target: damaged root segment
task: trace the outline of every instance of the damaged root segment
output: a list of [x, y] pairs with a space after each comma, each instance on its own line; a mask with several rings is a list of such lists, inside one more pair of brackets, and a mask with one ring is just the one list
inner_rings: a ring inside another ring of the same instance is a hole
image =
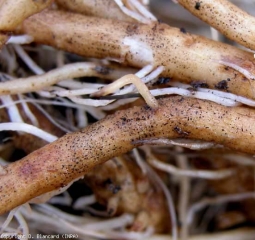
[[25, 19], [32, 15], [41, 11], [47, 7], [51, 4], [52, 0], [1, 0], [0, 3], [0, 31], [5, 32], [7, 32], [14, 31], [18, 25], [22, 23]]
[[108, 116], [104, 119], [95, 123], [80, 131], [68, 134], [54, 142], [28, 155], [21, 160], [10, 164], [3, 168], [7, 171], [6, 175], [1, 176], [0, 189], [0, 215], [40, 195], [60, 188], [68, 184], [75, 179], [89, 172], [96, 166], [116, 156], [118, 156], [129, 151], [136, 146], [132, 143], [138, 140], [149, 138], [184, 138], [197, 139], [209, 142], [214, 142], [238, 151], [255, 154], [255, 146], [250, 142], [255, 142], [255, 127], [253, 123], [255, 116], [255, 110], [243, 107], [229, 108], [208, 101], [179, 97], [170, 97], [158, 100], [160, 105], [157, 110], [142, 106], [120, 111]]
[[38, 43], [46, 44], [87, 57], [104, 58], [111, 59], [130, 66], [141, 68], [147, 65], [160, 66], [165, 66], [164, 70], [161, 75], [163, 77], [170, 77], [183, 82], [190, 83], [195, 79], [204, 83], [214, 89], [222, 80], [227, 80], [227, 90], [232, 93], [254, 99], [254, 94], [255, 82], [250, 80], [237, 70], [227, 67], [220, 63], [223, 59], [231, 59], [231, 62], [244, 62], [245, 66], [241, 65], [254, 76], [255, 70], [255, 62], [253, 54], [229, 45], [218, 42], [201, 37], [182, 32], [178, 28], [173, 28], [161, 23], [145, 24], [124, 22], [107, 19], [88, 17], [73, 13], [46, 10], [25, 20], [21, 29], [23, 34], [28, 34], [34, 37], [34, 41]]
[[233, 4], [229, 1], [225, 0], [202, 0], [204, 1], [196, 0], [178, 0], [178, 3], [188, 10], [190, 12], [219, 31], [224, 35], [230, 39], [248, 48], [255, 50], [255, 18], [239, 8]]

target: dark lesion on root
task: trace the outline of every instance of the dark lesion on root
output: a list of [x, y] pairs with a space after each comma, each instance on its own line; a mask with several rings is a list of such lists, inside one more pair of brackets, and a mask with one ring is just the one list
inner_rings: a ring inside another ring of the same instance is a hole
[[197, 10], [200, 10], [201, 4], [200, 0], [199, 2], [198, 0], [195, 4], [195, 7], [193, 7]]
[[230, 79], [226, 79], [228, 80], [223, 80], [217, 83], [215, 86], [216, 89], [224, 90], [228, 90], [228, 81], [230, 81]]
[[180, 127], [176, 126], [173, 128], [173, 131], [177, 133], [179, 135], [183, 137], [185, 137], [189, 135], [189, 132], [183, 131]]

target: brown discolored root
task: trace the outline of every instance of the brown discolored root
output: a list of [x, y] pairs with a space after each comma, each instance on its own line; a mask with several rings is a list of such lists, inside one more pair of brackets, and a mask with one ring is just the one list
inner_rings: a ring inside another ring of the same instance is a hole
[[254, 99], [254, 92], [255, 86], [254, 82], [246, 77], [238, 71], [221, 63], [225, 62], [237, 64], [241, 63], [241, 67], [252, 75], [255, 73], [254, 65], [255, 61], [252, 53], [250, 53], [232, 46], [187, 33], [180, 30], [161, 23], [143, 24], [137, 23], [117, 22], [113, 20], [107, 19], [88, 17], [73, 13], [47, 10], [28, 18], [21, 27], [21, 32], [31, 35], [36, 42], [49, 45], [87, 57], [104, 58], [114, 60], [126, 65], [137, 67], [143, 67], [149, 64], [155, 66], [164, 66], [165, 69], [160, 76], [168, 77], [185, 82], [200, 81], [206, 84], [211, 88], [220, 89], [224, 81], [223, 90]]
[[255, 128], [253, 122], [255, 115], [254, 110], [242, 107], [230, 108], [226, 107], [210, 102], [180, 97], [172, 97], [159, 100], [159, 109], [153, 110], [147, 106], [137, 107], [117, 112], [97, 122], [78, 132], [67, 134], [56, 141], [32, 153], [21, 160], [4, 167], [8, 174], [1, 176], [0, 191], [0, 202], [1, 200], [0, 214], [7, 212], [15, 207], [24, 203], [35, 197], [47, 192], [57, 189], [66, 185], [73, 180], [84, 175], [97, 165], [129, 151], [136, 146], [132, 143], [141, 139], [155, 138], [184, 138], [197, 139], [214, 142], [236, 150], [253, 154], [255, 153], [255, 147], [251, 144], [255, 139]]
[[190, 12], [205, 22], [209, 24], [230, 39], [246, 47], [255, 50], [255, 18], [239, 8], [233, 4], [229, 1], [223, 0], [205, 0], [201, 1], [197, 0], [178, 0], [178, 3], [184, 7]]

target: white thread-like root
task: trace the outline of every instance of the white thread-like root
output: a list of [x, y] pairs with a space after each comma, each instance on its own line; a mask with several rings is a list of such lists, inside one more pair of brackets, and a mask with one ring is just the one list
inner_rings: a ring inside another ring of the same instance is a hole
[[109, 111], [119, 108], [119, 107], [124, 105], [127, 104], [131, 103], [138, 99], [139, 98], [129, 98], [125, 99], [121, 99], [114, 102], [109, 105], [107, 105], [101, 108], [101, 109], [105, 111]]
[[11, 122], [18, 122], [22, 123], [24, 122], [17, 107], [13, 102], [13, 98], [12, 100], [11, 96], [5, 95], [7, 96], [0, 96], [0, 99], [4, 107], [5, 106], [7, 109], [9, 118]]
[[43, 130], [32, 125], [27, 124], [25, 123], [9, 122], [7, 123], [0, 123], [0, 131], [19, 131], [28, 133], [38, 137], [48, 142], [52, 142], [58, 139], [58, 137], [44, 131]]
[[74, 182], [84, 177], [80, 177], [72, 181], [67, 185], [64, 187], [62, 187], [56, 190], [48, 192], [44, 194], [30, 200], [29, 203], [44, 203], [48, 201], [48, 200], [54, 196], [62, 193], [68, 189]]
[[[227, 99], [233, 100], [233, 101], [241, 103], [245, 105], [254, 107], [255, 105], [255, 101], [251, 99], [241, 96], [236, 95], [236, 94], [225, 92], [217, 90], [210, 89], [204, 88], [197, 88], [196, 91], [202, 92], [210, 94]], [[186, 89], [190, 90], [189, 89], [193, 87], [190, 85], [177, 82], [171, 82], [170, 85], [174, 87]]]
[[[23, 109], [24, 112], [29, 119], [30, 119], [31, 123], [35, 126], [39, 126], [38, 121], [34, 114], [31, 111], [26, 102], [22, 101], [21, 100], [21, 105]], [[23, 98], [24, 100], [24, 96], [20, 94], [18, 94], [18, 98], [22, 100]]]
[[244, 156], [235, 154], [224, 154], [221, 156], [225, 159], [227, 159], [231, 161], [239, 164], [240, 165], [250, 166], [255, 167], [255, 158], [253, 157]]
[[57, 97], [57, 95], [53, 93], [55, 92], [53, 91], [58, 91], [63, 89], [56, 86], [51, 86], [47, 88], [48, 89], [38, 91], [36, 92], [40, 97], [45, 98], [52, 98]]
[[86, 112], [80, 109], [77, 109], [76, 116], [77, 126], [79, 129], [84, 128], [87, 126], [88, 126], [89, 122], [88, 124], [88, 118]]
[[213, 95], [213, 94], [208, 91], [208, 92], [191, 91], [186, 89], [173, 87], [171, 88], [155, 89], [150, 91], [150, 93], [154, 96], [169, 95], [178, 94], [178, 95], [190, 97], [195, 98], [212, 101], [219, 104], [226, 106], [237, 106], [241, 104], [229, 99], [225, 98]]
[[134, 216], [130, 214], [124, 214], [119, 217], [117, 217], [107, 220], [102, 221], [95, 223], [88, 224], [84, 225], [84, 228], [91, 230], [104, 231], [104, 230], [120, 228], [120, 227], [124, 227], [131, 224], [134, 220]]
[[55, 196], [51, 198], [48, 202], [48, 203], [52, 204], [56, 204], [64, 206], [71, 206], [72, 204], [73, 199], [72, 199], [70, 195], [66, 190], [64, 193], [63, 191], [63, 196]]
[[22, 47], [18, 45], [15, 45], [13, 46], [16, 52], [20, 58], [21, 58], [31, 71], [38, 75], [43, 74], [46, 72], [34, 62], [30, 56], [26, 53]]
[[[16, 239], [25, 239], [27, 240], [29, 235], [29, 229], [27, 223], [23, 217], [20, 210], [23, 206], [27, 206], [25, 205], [27, 204], [23, 205], [13, 209], [13, 210], [9, 212], [8, 216], [4, 223], [2, 224], [0, 234], [1, 232], [1, 238], [10, 238], [14, 236], [18, 238]], [[19, 224], [19, 227], [15, 234], [15, 232], [8, 232], [7, 226], [8, 228], [8, 226], [11, 222], [13, 218], [14, 216]], [[18, 229], [20, 229], [22, 230], [22, 234], [20, 234], [20, 230]], [[5, 232], [5, 233], [2, 232], [6, 231]]]
[[113, 102], [115, 100], [98, 100], [88, 99], [84, 99], [80, 97], [69, 97], [69, 99], [75, 103], [77, 103], [82, 105], [95, 106], [93, 107], [103, 106], [107, 105]]
[[214, 147], [221, 147], [221, 145], [209, 142], [204, 142], [199, 140], [181, 139], [169, 139], [161, 138], [157, 139], [151, 138], [153, 139], [145, 139], [137, 141], [135, 141], [135, 143], [139, 143], [140, 142], [144, 144], [155, 145], [168, 145], [173, 146], [171, 145], [187, 148], [194, 150], [197, 150], [210, 149]]
[[147, 87], [141, 80], [141, 79], [136, 76], [132, 74], [130, 74], [125, 76], [106, 86], [100, 90], [95, 93], [91, 94], [91, 96], [96, 97], [104, 96], [114, 92], [125, 85], [133, 83], [135, 85], [139, 92], [143, 97], [147, 104], [152, 108], [156, 109], [158, 106], [157, 100], [153, 97]]
[[[86, 111], [86, 109], [89, 107], [83, 106], [79, 106], [68, 102], [67, 104], [55, 101], [51, 101], [34, 99], [25, 99], [23, 95], [19, 95], [23, 97], [21, 99], [16, 101], [12, 101], [0, 106], [0, 109], [9, 107], [17, 104], [28, 103], [28, 102], [33, 104], [34, 105], [47, 117], [49, 121], [62, 130], [64, 131], [62, 132], [70, 132], [70, 130], [64, 127], [54, 120], [51, 115], [50, 115], [39, 105], [37, 103], [49, 105], [65, 106], [68, 107], [79, 109]], [[101, 117], [97, 119], [100, 119], [102, 118], [106, 115], [102, 113], [97, 109], [95, 109], [94, 114], [91, 115], [99, 116]], [[4, 96], [0, 97], [1, 98], [6, 96]], [[18, 120], [14, 121], [17, 122], [17, 121]]]
[[109, 212], [108, 214], [107, 210], [103, 211], [97, 210], [92, 207], [88, 206], [87, 205], [86, 210], [87, 212], [95, 216], [100, 217], [106, 218], [109, 217]]
[[220, 60], [219, 63], [225, 66], [230, 67], [236, 70], [242, 74], [247, 78], [251, 80], [255, 80], [255, 76], [249, 72], [249, 71], [234, 63], [226, 60]]
[[[164, 193], [166, 198], [169, 210], [170, 220], [171, 218], [171, 224], [172, 236], [173, 240], [177, 240], [178, 238], [178, 226], [176, 213], [173, 199], [171, 194], [167, 186], [154, 170], [144, 161], [144, 165], [145, 165], [147, 169], [148, 175], [152, 177], [150, 180], [155, 182], [155, 185], [160, 187]], [[145, 146], [143, 148], [144, 152], [145, 150], [146, 158], [148, 161], [151, 157], [151, 149]]]
[[84, 210], [86, 206], [96, 203], [96, 199], [95, 195], [89, 195], [91, 196], [86, 196], [78, 198], [75, 202], [73, 206], [74, 209], [79, 210]]
[[19, 67], [19, 65], [17, 61], [17, 57], [13, 48], [13, 46], [8, 46], [10, 47], [4, 47], [1, 49], [0, 56], [1, 64], [4, 70], [5, 67], [6, 69], [6, 71], [5, 72], [1, 72], [1, 81], [6, 81], [13, 78], [13, 77], [9, 75], [15, 73]]
[[146, 15], [146, 17], [137, 12], [135, 12], [131, 10], [126, 7], [125, 6], [122, 1], [123, 0], [114, 0], [115, 2], [123, 12], [123, 13], [132, 18], [142, 23], [148, 24], [152, 22], [153, 21], [155, 20], [148, 18]]
[[[63, 103], [62, 107], [63, 106], [68, 106], [70, 107], [79, 109], [84, 110], [86, 111], [94, 117], [94, 118], [99, 120], [105, 117], [106, 115], [106, 113], [105, 113], [99, 109], [95, 108], [91, 106], [89, 106], [73, 104], [70, 102], [64, 99], [60, 99]], [[57, 105], [59, 104], [55, 103], [53, 104]]]
[[29, 229], [27, 224], [20, 211], [18, 210], [14, 215], [17, 220], [19, 224], [21, 229], [22, 229], [22, 235], [17, 235], [17, 238], [21, 240], [28, 240], [29, 236]]
[[[80, 217], [71, 215], [63, 212], [58, 209], [51, 206], [47, 204], [36, 205], [36, 209], [39, 209], [40, 212], [33, 210], [32, 214], [28, 214], [24, 209], [21, 209], [23, 215], [29, 220], [33, 222], [37, 222], [41, 229], [43, 229], [43, 226], [50, 226], [57, 233], [62, 233], [71, 232], [74, 234], [78, 234], [80, 239], [82, 237], [87, 239], [87, 236], [96, 237], [103, 239], [147, 239], [152, 233], [151, 229], [147, 229], [144, 233], [139, 233], [123, 231], [124, 230], [112, 231], [111, 229], [107, 229], [107, 231], [103, 231], [99, 232], [98, 230], [91, 230], [83, 227], [88, 223], [89, 224], [94, 222], [98, 222], [98, 219], [86, 216]], [[104, 221], [101, 221], [98, 223], [103, 224]], [[125, 214], [124, 219], [125, 221]]]
[[[83, 223], [83, 224], [87, 222], [86, 219], [87, 218], [75, 216], [61, 210], [49, 204], [45, 203], [42, 204], [36, 205], [35, 206], [36, 210], [37, 210], [43, 214], [41, 215], [47, 216], [47, 215], [51, 217], [54, 216], [55, 219], [54, 220], [55, 222], [59, 218], [69, 222], [78, 223]], [[26, 212], [22, 211], [23, 215], [25, 215], [25, 213]], [[89, 222], [94, 219], [93, 218], [88, 221]], [[35, 213], [35, 211], [32, 212]], [[65, 229], [64, 231], [66, 231]]]
[[146, 76], [142, 77], [143, 82], [146, 83], [147, 83], [153, 80], [154, 79], [155, 79], [164, 71], [164, 67], [162, 66], [157, 67], [156, 69]]
[[15, 214], [19, 207], [15, 208], [9, 212], [8, 216], [4, 222], [1, 227], [1, 229], [0, 233], [4, 233], [3, 232], [8, 226], [12, 220]]
[[142, 15], [143, 16], [148, 19], [155, 22], [156, 20], [157, 22], [157, 18], [149, 11], [137, 0], [128, 0], [132, 5], [133, 6], [135, 7], [137, 11], [141, 13]]
[[60, 82], [57, 85], [62, 87], [70, 89], [79, 90], [84, 88], [85, 89], [94, 89], [99, 90], [97, 89], [105, 86], [107, 85], [105, 84], [89, 83], [83, 82], [72, 80], [64, 80]]
[[240, 96], [230, 93], [223, 92], [221, 91], [208, 89], [198, 88], [198, 91], [208, 93], [210, 93], [217, 96], [228, 99], [241, 103], [245, 105], [255, 107], [255, 101], [251, 99], [249, 99], [245, 97]]
[[32, 43], [34, 39], [33, 38], [32, 36], [26, 35], [22, 35], [18, 36], [11, 36], [6, 43], [7, 44], [27, 44]]
[[140, 78], [144, 77], [148, 74], [153, 70], [153, 65], [148, 65], [144, 67], [136, 73], [135, 74], [136, 76]]
[[164, 171], [177, 176], [185, 176], [195, 178], [199, 178], [213, 180], [223, 179], [228, 177], [234, 174], [234, 171], [230, 169], [224, 170], [211, 171], [203, 170], [186, 170], [180, 169], [170, 164], [167, 164], [160, 161], [155, 158], [151, 158], [149, 161], [152, 166], [162, 171]]
[[52, 92], [52, 94], [54, 94], [61, 97], [67, 97], [83, 95], [87, 94], [91, 94], [97, 92], [97, 89], [87, 88], [81, 88], [83, 89], [71, 90], [57, 90]]
[[136, 148], [132, 150], [133, 154], [137, 164], [140, 168], [144, 176], [145, 175], [147, 174], [147, 170], [143, 160], [137, 149]]
[[194, 218], [195, 213], [200, 210], [209, 205], [217, 205], [229, 202], [235, 202], [242, 201], [242, 200], [255, 198], [255, 192], [245, 192], [247, 193], [232, 194], [220, 196], [213, 198], [206, 198], [194, 204], [190, 207], [188, 211], [186, 225], [182, 227], [186, 228], [186, 231], [188, 234], [189, 226], [192, 222]]
[[62, 130], [62, 131], [67, 133], [70, 132], [70, 129], [68, 129], [62, 125], [57, 122], [46, 110], [36, 103], [34, 102], [31, 103], [47, 118], [53, 125], [54, 125], [58, 128]]
[[[37, 104], [48, 105], [62, 106], [71, 108], [80, 109], [86, 111], [92, 115], [95, 119], [101, 119], [105, 117], [107, 115], [99, 109], [90, 106], [82, 105], [78, 105], [68, 101], [64, 99], [58, 99], [62, 102], [56, 101], [55, 101], [36, 99], [34, 99], [28, 98], [24, 100], [24, 102], [39, 103]], [[13, 101], [13, 104], [17, 104], [21, 102], [22, 101]], [[0, 109], [6, 107], [4, 106], [0, 106]], [[12, 105], [11, 103], [10, 105]]]

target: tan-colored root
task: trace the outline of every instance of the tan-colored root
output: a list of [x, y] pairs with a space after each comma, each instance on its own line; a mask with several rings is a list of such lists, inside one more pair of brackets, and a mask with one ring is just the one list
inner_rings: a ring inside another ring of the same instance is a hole
[[128, 84], [134, 84], [138, 90], [138, 92], [142, 95], [146, 102], [148, 106], [149, 106], [154, 109], [156, 109], [158, 106], [157, 100], [155, 98], [150, 92], [145, 84], [140, 78], [133, 74], [128, 74], [108, 85], [96, 92], [91, 94], [91, 96], [96, 97], [105, 96], [111, 93], [113, 93], [120, 88]]
[[230, 39], [248, 48], [255, 50], [255, 18], [239, 8], [233, 4], [229, 1], [225, 0], [205, 0], [201, 1], [193, 0], [178, 0], [178, 3], [184, 7], [190, 12], [219, 31]]
[[236, 48], [232, 46], [187, 33], [180, 30], [161, 23], [146, 24], [130, 23], [112, 20], [84, 16], [77, 14], [65, 12], [47, 10], [31, 17], [26, 20], [22, 27], [22, 32], [33, 36], [35, 41], [39, 43], [46, 44], [71, 52], [88, 57], [105, 58], [111, 59], [121, 63], [140, 68], [150, 64], [154, 66], [162, 66], [166, 67], [161, 76], [166, 77], [171, 77], [184, 82], [191, 82], [195, 80], [208, 84], [210, 88], [214, 88], [228, 91], [236, 94], [254, 99], [255, 82], [246, 78], [243, 74], [236, 70], [221, 64], [220, 61], [225, 60], [230, 63], [237, 64], [251, 74], [255, 75], [255, 62], [253, 54]]
[[141, 107], [136, 107], [118, 112], [103, 119], [78, 132], [68, 134], [54, 142], [32, 153], [21, 160], [4, 167], [7, 172], [6, 175], [1, 176], [0, 189], [0, 214], [4, 213], [34, 198], [47, 192], [55, 190], [66, 185], [73, 180], [83, 175], [88, 172], [95, 166], [130, 150], [135, 147], [132, 142], [143, 139], [164, 137], [175, 138], [182, 137], [215, 142], [236, 150], [254, 154], [255, 152], [255, 147], [250, 143], [255, 141], [255, 128], [253, 121], [255, 115], [255, 111], [251, 109], [241, 107], [231, 108], [226, 107], [210, 102], [180, 97], [172, 97], [159, 100], [159, 108], [156, 110], [151, 109], [147, 106]]
[[37, 1], [27, 0], [0, 0], [0, 50], [5, 43], [6, 43], [9, 38], [9, 33], [15, 30], [18, 25], [20, 24], [28, 17], [43, 10], [43, 9], [47, 7], [51, 4], [52, 0], [47, 0], [45, 1], [41, 0]]
[[91, 63], [81, 63], [77, 63], [67, 64], [61, 67], [40, 75], [37, 75], [26, 78], [20, 78], [0, 83], [0, 95], [14, 94], [21, 93], [26, 93], [41, 90], [44, 88], [48, 87], [66, 79], [79, 77], [90, 76], [104, 76], [96, 71], [97, 64]]
[[51, 4], [52, 0], [39, 0], [35, 1], [31, 0], [1, 0], [0, 3], [0, 31], [5, 32], [9, 32], [15, 30], [17, 26], [23, 22], [23, 20], [32, 15], [41, 11], [47, 7]]

